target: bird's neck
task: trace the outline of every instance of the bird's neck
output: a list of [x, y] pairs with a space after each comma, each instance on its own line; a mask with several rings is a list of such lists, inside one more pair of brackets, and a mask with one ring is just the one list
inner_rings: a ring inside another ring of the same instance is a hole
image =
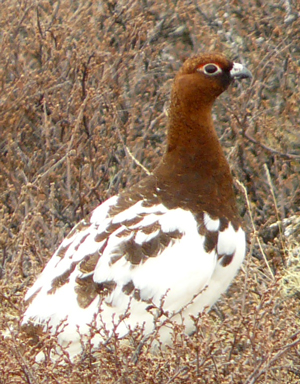
[[[211, 114], [211, 109], [208, 109], [192, 113], [187, 113], [186, 108], [182, 113], [174, 112], [169, 115], [169, 131], [167, 141], [167, 149], [161, 162], [154, 172], [158, 185], [163, 185], [165, 190], [165, 197], [173, 199], [174, 207], [185, 201], [187, 208], [197, 207], [197, 211], [205, 210], [215, 215], [224, 215], [228, 217], [236, 217], [236, 209], [232, 178], [229, 166], [222, 149], [213, 125]], [[213, 204], [208, 203], [213, 200]]]
[[215, 171], [222, 168], [222, 172], [230, 173], [227, 161], [226, 160], [213, 124], [211, 113], [211, 105], [205, 108], [191, 109], [184, 108], [184, 110], [176, 109], [172, 111], [169, 117], [169, 125], [167, 141], [167, 148], [160, 166], [166, 169], [168, 169], [172, 163], [172, 169], [175, 164], [177, 169], [186, 173], [193, 172], [203, 172], [206, 177], [209, 175], [209, 169]]

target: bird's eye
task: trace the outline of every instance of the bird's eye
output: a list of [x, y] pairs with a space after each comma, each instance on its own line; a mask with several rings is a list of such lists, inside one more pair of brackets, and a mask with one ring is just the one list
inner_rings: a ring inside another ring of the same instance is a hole
[[206, 65], [202, 67], [203, 72], [208, 75], [215, 75], [222, 72], [222, 70], [218, 65], [209, 63], [211, 64], [206, 64]]

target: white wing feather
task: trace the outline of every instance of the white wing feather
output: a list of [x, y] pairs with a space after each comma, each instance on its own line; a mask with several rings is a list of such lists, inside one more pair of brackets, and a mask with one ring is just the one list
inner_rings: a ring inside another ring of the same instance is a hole
[[[182, 314], [188, 333], [193, 326], [189, 314], [197, 315], [206, 306], [211, 306], [227, 288], [239, 267], [245, 254], [245, 235], [242, 229], [235, 231], [230, 224], [224, 231], [219, 233], [217, 248], [210, 252], [205, 252], [204, 246], [205, 236], [200, 234], [197, 221], [191, 212], [180, 208], [170, 210], [161, 204], [145, 207], [142, 200], [114, 216], [109, 216], [110, 208], [118, 205], [118, 197], [113, 197], [94, 210], [89, 223], [81, 222], [62, 243], [26, 296], [31, 302], [24, 316], [23, 323], [47, 324], [53, 327], [53, 331], [65, 320], [64, 330], [59, 336], [59, 340], [62, 345], [72, 344], [69, 350], [72, 356], [79, 353], [81, 349], [79, 333], [89, 335], [89, 326], [96, 317], [96, 325], [112, 331], [114, 322], [130, 308], [130, 317], [119, 324], [117, 331], [120, 337], [124, 336], [129, 328], [144, 324], [146, 332], [152, 332], [154, 325], [154, 319], [148, 308], [150, 303], [154, 306], [159, 307], [164, 296], [164, 310], [174, 314], [185, 308]], [[173, 232], [178, 235], [169, 239], [167, 246], [161, 246], [157, 254], [149, 257], [136, 264], [131, 262], [124, 252], [120, 254], [124, 245], [131, 241], [137, 247], [150, 242], [160, 235], [172, 236]], [[102, 299], [99, 293], [87, 307], [80, 307], [76, 291], [77, 280], [91, 277], [95, 283], [113, 282], [113, 289]], [[80, 260], [99, 252], [99, 258], [92, 272], [84, 273], [80, 270]], [[205, 213], [203, 224], [210, 231], [217, 231], [220, 225], [220, 220], [213, 220]], [[218, 261], [218, 254], [234, 254], [233, 260], [225, 269]], [[53, 281], [65, 274], [67, 278], [53, 290]], [[133, 286], [134, 292], [138, 292], [138, 299], [131, 291], [130, 295], [123, 287], [129, 284]], [[162, 341], [166, 341], [170, 338], [169, 331], [161, 332]], [[125, 223], [140, 216], [140, 222], [130, 225]], [[93, 338], [94, 345], [102, 341], [100, 334]], [[117, 228], [105, 236], [105, 231], [115, 224]], [[149, 233], [145, 229], [153, 225], [153, 231]], [[95, 241], [100, 234], [101, 240]]]

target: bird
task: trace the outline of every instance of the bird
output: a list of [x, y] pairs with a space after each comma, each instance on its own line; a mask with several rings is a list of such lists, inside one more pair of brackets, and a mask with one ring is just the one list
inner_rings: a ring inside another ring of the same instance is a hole
[[141, 181], [107, 200], [94, 209], [89, 217], [79, 222], [65, 238], [24, 298], [28, 306], [22, 321], [23, 326], [44, 331], [49, 330], [57, 336], [58, 343], [73, 358], [82, 353], [82, 340], [89, 340], [96, 349], [112, 332], [122, 339], [132, 330], [141, 327], [146, 336], [158, 330], [157, 336], [161, 344], [170, 343], [172, 336], [168, 321], [183, 324], [185, 334], [192, 334], [194, 325], [193, 317], [212, 306], [227, 289], [240, 268], [246, 253], [246, 236], [237, 207], [231, 172], [214, 127], [212, 109], [214, 102], [229, 86], [235, 79], [252, 78], [251, 72], [243, 65], [229, 60], [223, 53], [214, 52], [199, 54], [186, 60], [175, 76], [171, 91], [170, 107], [168, 113], [166, 147], [158, 166]]

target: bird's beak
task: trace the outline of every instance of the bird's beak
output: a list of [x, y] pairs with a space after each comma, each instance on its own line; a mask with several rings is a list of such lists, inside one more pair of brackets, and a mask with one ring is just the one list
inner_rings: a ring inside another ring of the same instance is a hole
[[239, 63], [235, 63], [234, 61], [233, 66], [233, 67], [230, 72], [232, 79], [239, 79], [248, 78], [252, 78], [252, 75], [250, 71], [243, 65]]

